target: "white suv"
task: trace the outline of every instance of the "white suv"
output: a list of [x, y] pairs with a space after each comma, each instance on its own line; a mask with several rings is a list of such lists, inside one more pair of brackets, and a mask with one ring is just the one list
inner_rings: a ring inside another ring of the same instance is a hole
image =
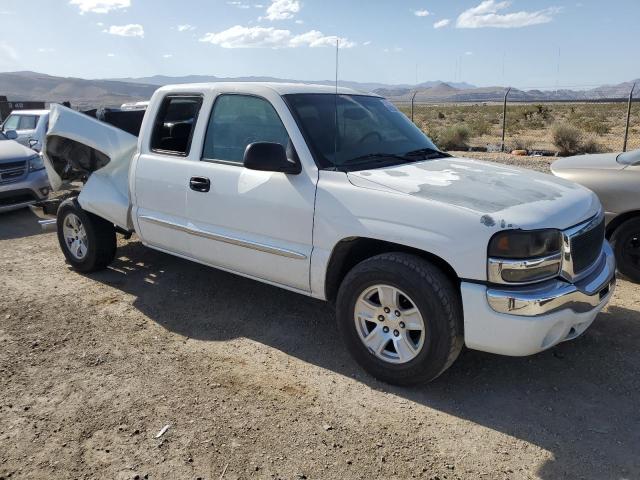
[[49, 110], [23, 110], [19, 111], [13, 111], [4, 122], [2, 126], [2, 130], [8, 138], [16, 141], [21, 144], [39, 152], [42, 148], [43, 142], [47, 131], [49, 120]]

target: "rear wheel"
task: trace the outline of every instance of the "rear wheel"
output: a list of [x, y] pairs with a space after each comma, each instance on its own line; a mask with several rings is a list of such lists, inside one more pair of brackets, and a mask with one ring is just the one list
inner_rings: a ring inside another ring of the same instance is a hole
[[58, 209], [57, 223], [58, 239], [62, 250], [68, 262], [79, 272], [88, 273], [106, 268], [112, 261], [115, 256], [117, 244], [115, 228], [113, 224], [93, 214], [83, 210], [75, 198], [63, 202]]
[[621, 224], [614, 232], [611, 238], [611, 241], [615, 254], [618, 270], [634, 282], [640, 282], [640, 218], [632, 218]]
[[349, 350], [360, 365], [371, 374], [383, 381], [394, 384], [407, 385], [428, 382], [439, 376], [455, 361], [463, 346], [462, 323], [462, 310], [459, 297], [453, 284], [438, 268], [418, 256], [401, 253], [391, 253], [377, 256], [360, 263], [347, 275], [341, 286], [337, 301], [338, 327]]

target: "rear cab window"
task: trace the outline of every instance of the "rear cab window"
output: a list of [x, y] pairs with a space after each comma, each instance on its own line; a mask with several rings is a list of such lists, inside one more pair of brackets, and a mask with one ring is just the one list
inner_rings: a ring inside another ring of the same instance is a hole
[[156, 118], [152, 132], [150, 148], [154, 152], [168, 155], [187, 156], [190, 151], [193, 134], [204, 98], [199, 94], [172, 94], [165, 97]]

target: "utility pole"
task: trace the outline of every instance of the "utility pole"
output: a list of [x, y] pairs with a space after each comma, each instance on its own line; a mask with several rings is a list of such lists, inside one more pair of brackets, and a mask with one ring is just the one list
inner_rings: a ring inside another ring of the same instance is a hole
[[503, 122], [502, 135], [501, 152], [505, 152], [505, 140], [506, 128], [507, 106], [507, 99], [511, 89], [511, 87], [509, 87], [506, 92], [504, 97], [503, 112]]
[[636, 84], [637, 83], [634, 83], [631, 90], [629, 94], [628, 103], [625, 132], [624, 139], [623, 148], [623, 152], [627, 152], [627, 145], [629, 129], [630, 121], [631, 109], [633, 98], [633, 94]]

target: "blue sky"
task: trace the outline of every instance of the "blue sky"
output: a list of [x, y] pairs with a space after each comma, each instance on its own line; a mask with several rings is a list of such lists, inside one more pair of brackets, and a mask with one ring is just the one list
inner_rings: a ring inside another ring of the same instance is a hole
[[93, 78], [163, 75], [210, 74], [220, 76], [265, 75], [306, 80], [333, 78], [335, 37], [341, 41], [341, 79], [403, 84], [429, 80], [465, 81], [478, 85], [510, 85], [524, 87], [586, 86], [620, 82], [640, 77], [640, 63], [638, 59], [640, 0], [408, 0], [185, 0], [168, 2], [156, 0], [2, 0], [0, 7], [0, 71], [31, 70], [57, 75]]

